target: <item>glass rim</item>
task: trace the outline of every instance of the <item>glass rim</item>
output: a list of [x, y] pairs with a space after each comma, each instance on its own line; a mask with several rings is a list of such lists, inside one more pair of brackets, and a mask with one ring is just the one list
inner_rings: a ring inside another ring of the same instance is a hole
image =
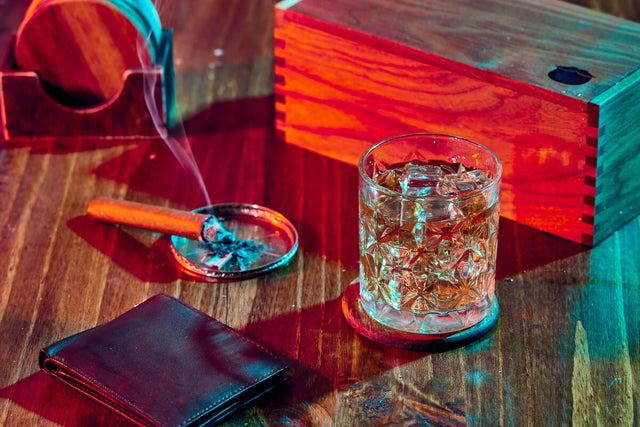
[[[502, 175], [502, 163], [497, 155], [490, 149], [484, 145], [470, 139], [454, 135], [437, 133], [426, 133], [411, 133], [390, 137], [376, 143], [369, 147], [361, 156], [358, 162], [358, 172], [361, 178], [368, 184], [390, 195], [397, 196], [414, 200], [423, 200], [427, 199], [438, 200], [457, 199], [471, 197], [489, 190], [500, 182]], [[460, 140], [475, 146], [489, 153], [496, 163], [497, 167], [497, 172], [486, 184], [476, 189], [453, 196], [431, 195], [425, 195], [421, 196], [417, 195], [406, 194], [387, 188], [379, 184], [366, 174], [364, 164], [366, 159], [372, 151], [385, 144], [394, 140], [407, 138], [410, 137], [442, 137]]]

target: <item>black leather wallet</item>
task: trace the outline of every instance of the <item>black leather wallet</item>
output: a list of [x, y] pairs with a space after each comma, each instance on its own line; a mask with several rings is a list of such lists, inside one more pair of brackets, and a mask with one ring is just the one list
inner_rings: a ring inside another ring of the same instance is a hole
[[158, 294], [109, 322], [59, 341], [41, 350], [39, 360], [41, 368], [96, 402], [143, 426], [193, 426], [214, 425], [249, 404], [287, 379], [284, 374], [288, 368], [285, 362], [271, 352], [240, 333], [179, 300], [164, 294]]

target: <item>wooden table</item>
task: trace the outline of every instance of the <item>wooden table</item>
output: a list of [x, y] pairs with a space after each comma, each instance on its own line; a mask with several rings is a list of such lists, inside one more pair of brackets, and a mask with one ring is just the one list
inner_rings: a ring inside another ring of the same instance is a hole
[[[159, 10], [165, 27], [174, 28], [177, 94], [187, 132], [212, 202], [254, 202], [282, 212], [294, 223], [300, 235], [300, 251], [288, 266], [260, 278], [236, 282], [205, 283], [183, 275], [172, 260], [168, 238], [90, 221], [84, 207], [93, 197], [106, 196], [192, 210], [209, 202], [162, 141], [46, 140], [0, 145], [0, 425], [128, 425], [120, 419], [38, 370], [37, 354], [43, 346], [111, 319], [158, 292], [171, 294], [245, 333], [283, 356], [290, 363], [292, 379], [281, 392], [230, 419], [229, 425], [636, 425], [640, 424], [640, 259], [634, 251], [640, 243], [640, 219], [636, 219], [592, 250], [505, 220], [500, 225], [497, 294], [501, 304], [498, 324], [488, 335], [465, 347], [433, 354], [383, 347], [357, 335], [341, 315], [340, 295], [357, 275], [357, 174], [354, 168], [278, 142], [273, 129], [272, 12], [274, 0], [163, 2]], [[0, 1], [0, 45], [4, 51], [28, 4], [24, 0]], [[635, 19], [640, 15], [630, 2], [594, 2], [609, 12]]]

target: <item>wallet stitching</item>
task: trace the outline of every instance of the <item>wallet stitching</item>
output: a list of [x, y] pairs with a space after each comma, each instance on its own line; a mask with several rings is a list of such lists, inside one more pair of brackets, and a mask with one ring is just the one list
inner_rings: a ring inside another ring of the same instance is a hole
[[146, 411], [135, 404], [131, 402], [119, 394], [91, 376], [86, 373], [82, 370], [72, 366], [66, 359], [56, 355], [52, 355], [54, 356], [50, 357], [61, 362], [65, 364], [79, 373], [85, 378], [89, 380], [94, 383], [113, 396], [119, 400], [138, 410], [145, 415], [160, 425], [165, 426], [160, 421]]
[[204, 413], [210, 410], [211, 408], [246, 389], [254, 385], [280, 369], [275, 369], [264, 376], [255, 380], [251, 383], [250, 383], [245, 386], [231, 392], [217, 401], [211, 403], [209, 406], [194, 414], [182, 423], [177, 427], [186, 425], [199, 416]]
[[232, 396], [237, 394], [246, 389], [254, 385], [285, 367], [286, 365], [279, 357], [269, 350], [256, 342], [240, 334], [235, 330], [209, 316], [208, 316], [185, 303], [169, 295], [163, 294], [166, 298], [183, 306], [206, 320], [214, 323], [226, 329], [243, 340], [261, 349], [276, 360], [280, 361], [280, 365], [260, 378], [257, 378], [252, 382], [240, 388], [229, 393], [216, 401], [211, 403], [209, 406], [194, 414], [177, 426], [183, 426], [187, 424], [216, 405]]

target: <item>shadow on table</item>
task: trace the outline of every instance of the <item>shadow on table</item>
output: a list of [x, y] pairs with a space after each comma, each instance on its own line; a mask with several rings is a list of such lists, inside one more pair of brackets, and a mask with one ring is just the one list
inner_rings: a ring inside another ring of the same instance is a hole
[[573, 256], [590, 249], [584, 246], [501, 217], [499, 227], [498, 250], [496, 270], [496, 276], [498, 280], [566, 258]]
[[75, 233], [100, 252], [112, 260], [114, 264], [143, 282], [164, 283], [170, 283], [181, 277], [182, 273], [173, 261], [173, 256], [171, 252], [168, 237], [164, 236], [155, 240], [149, 247], [135, 237], [135, 231], [130, 233], [121, 228], [108, 224], [95, 221], [85, 215], [72, 218], [67, 222], [67, 226]]
[[[396, 367], [415, 361], [433, 353], [399, 349], [375, 343], [357, 334], [343, 317], [341, 306], [341, 297], [321, 304], [294, 310], [276, 317], [252, 323], [243, 328], [243, 332], [285, 357], [292, 365], [292, 387], [296, 392], [292, 403], [305, 402], [342, 388], [347, 387], [384, 373]], [[505, 219], [501, 219], [499, 241], [499, 258], [497, 274], [499, 280], [583, 252], [588, 248], [516, 223]], [[480, 351], [492, 337], [500, 323], [499, 319], [498, 325], [484, 336], [460, 349], [459, 351], [470, 352]], [[442, 351], [456, 351], [456, 346]], [[353, 274], [357, 276], [357, 269], [349, 269]]]
[[[329, 260], [338, 260], [347, 268], [357, 267], [358, 253], [358, 175], [355, 167], [276, 140], [272, 126], [272, 96], [214, 104], [185, 123], [192, 150], [201, 170], [211, 203], [233, 202], [256, 203], [274, 209], [290, 219], [299, 232], [301, 251], [325, 256]], [[169, 205], [196, 208], [207, 204], [204, 195], [187, 176], [167, 146], [160, 141], [145, 141], [96, 167], [93, 172], [99, 178], [127, 184], [129, 191], [171, 201]], [[146, 247], [126, 232], [79, 217], [68, 222], [70, 228], [97, 249], [113, 259], [121, 267], [140, 279], [165, 283], [175, 280], [179, 273], [167, 260], [172, 260], [168, 241], [159, 240], [151, 247]], [[501, 217], [500, 223], [497, 268], [498, 280], [583, 252], [589, 248]]]
[[[140, 280], [145, 282], [170, 283], [184, 275], [173, 260], [168, 236], [160, 237], [149, 247], [135, 237], [135, 231], [129, 232], [109, 224], [97, 222], [85, 215], [73, 218], [66, 223], [69, 228], [93, 247], [108, 257], [117, 265]], [[496, 279], [500, 280], [519, 273], [579, 254], [589, 248], [516, 223], [501, 217], [499, 236]], [[350, 254], [342, 264], [348, 267], [356, 267], [352, 261], [357, 258], [356, 244], [341, 243], [342, 252], [322, 244], [312, 226], [300, 230], [301, 248], [305, 251], [324, 255], [329, 259]], [[348, 241], [343, 235], [340, 239]], [[353, 232], [346, 235], [355, 235], [355, 231]]]
[[[172, 135], [183, 136], [201, 135], [205, 134], [209, 135], [221, 132], [226, 132], [258, 127], [272, 127], [274, 122], [274, 95], [216, 102], [171, 129]], [[159, 134], [153, 139], [81, 137], [62, 137], [40, 138], [13, 140], [9, 143], [3, 140], [0, 134], [0, 147], [7, 149], [14, 149], [29, 148], [30, 154], [37, 155], [51, 154], [58, 155], [90, 151], [121, 146], [139, 146], [146, 147], [150, 144], [164, 144]]]
[[[126, 184], [128, 191], [147, 195], [152, 198], [170, 200], [172, 205], [180, 205], [193, 209], [205, 206], [209, 200], [213, 203], [246, 201], [259, 204], [264, 196], [265, 177], [267, 168], [265, 158], [273, 140], [273, 96], [245, 99], [215, 103], [184, 123], [184, 131], [177, 126], [176, 136], [164, 141], [160, 139], [137, 141], [120, 154], [106, 160], [91, 171], [100, 180], [105, 180]], [[191, 164], [190, 153], [195, 161], [196, 165]], [[201, 176], [202, 184], [197, 176]]]
[[[275, 406], [261, 406], [261, 411], [291, 412], [291, 416], [304, 417], [305, 404], [334, 391], [366, 383], [366, 391], [356, 391], [363, 400], [374, 397], [376, 381], [367, 381], [392, 369], [428, 356], [430, 353], [406, 350], [380, 345], [358, 335], [343, 317], [340, 297], [324, 303], [290, 311], [270, 319], [260, 320], [245, 326], [242, 331], [283, 357], [290, 363], [292, 377], [286, 389], [273, 397]], [[81, 396], [44, 373], [37, 372], [1, 390], [0, 396], [48, 420], [63, 425], [130, 425], [125, 421]], [[164, 283], [175, 280], [181, 273], [171, 263], [166, 240], [160, 238], [149, 248], [127, 232], [109, 225], [96, 223], [84, 216], [71, 219], [68, 224], [71, 229], [101, 252], [113, 259], [114, 263], [142, 280]], [[587, 248], [502, 219], [499, 244], [502, 251], [497, 275], [501, 278], [582, 252]], [[484, 351], [499, 327], [499, 321], [498, 326], [477, 341], [459, 350], [468, 353]], [[462, 417], [464, 413], [458, 409], [446, 409]], [[563, 335], [558, 332], [548, 339], [559, 340]], [[240, 417], [253, 417], [249, 412]]]
[[81, 138], [65, 137], [58, 137], [56, 138], [41, 138], [14, 140], [7, 142], [0, 138], [0, 148], [11, 150], [28, 148], [31, 155], [62, 155], [80, 152], [86, 152], [100, 149], [124, 146], [135, 144], [137, 141], [133, 139], [102, 139], [94, 137]]
[[6, 399], [43, 418], [59, 425], [84, 427], [85, 426], [132, 426], [133, 424], [89, 400], [66, 386], [61, 382], [41, 371], [39, 371], [22, 379], [15, 383], [0, 390], [0, 399]]
[[338, 298], [325, 303], [290, 312], [273, 318], [252, 323], [243, 328], [242, 332], [284, 357], [291, 366], [291, 387], [297, 391], [292, 398], [294, 404], [311, 400], [326, 393], [349, 386], [426, 356], [431, 353], [407, 350], [386, 346], [373, 342], [357, 334], [344, 318], [341, 308], [341, 299]]

